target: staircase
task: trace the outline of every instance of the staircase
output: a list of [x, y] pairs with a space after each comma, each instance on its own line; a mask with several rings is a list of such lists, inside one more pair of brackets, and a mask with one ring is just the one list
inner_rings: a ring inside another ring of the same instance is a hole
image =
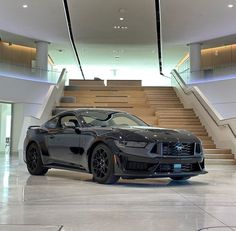
[[184, 108], [176, 94], [174, 88], [170, 87], [141, 87], [141, 81], [121, 81], [115, 80], [111, 81], [107, 81], [107, 86], [105, 86], [103, 81], [97, 80], [71, 80], [69, 86], [65, 87], [64, 96], [61, 101], [60, 105], [56, 108], [55, 112], [63, 110], [79, 108], [111, 108], [126, 111], [137, 116], [146, 122], [155, 126], [169, 128], [184, 129], [190, 131], [202, 140], [207, 164], [231, 165], [235, 164], [234, 155], [232, 154], [230, 149], [225, 149], [217, 148], [212, 139], [209, 135], [199, 119], [191, 108]]

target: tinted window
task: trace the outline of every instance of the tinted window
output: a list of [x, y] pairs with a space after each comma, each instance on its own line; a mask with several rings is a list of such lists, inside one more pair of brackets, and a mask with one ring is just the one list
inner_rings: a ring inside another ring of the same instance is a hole
[[52, 119], [45, 123], [45, 127], [51, 129], [58, 127], [57, 126], [58, 121], [58, 117], [56, 117]]
[[130, 126], [146, 126], [148, 125], [136, 117], [126, 113], [114, 112], [109, 112], [111, 113], [105, 112], [106, 113], [98, 112], [92, 112], [88, 111], [85, 113], [81, 113], [80, 118], [81, 116], [81, 121], [83, 125], [83, 126], [87, 127], [96, 126]]
[[58, 123], [59, 127], [63, 127], [64, 123], [67, 122], [73, 122], [77, 128], [79, 125], [78, 121], [76, 117], [77, 116], [71, 115], [67, 115], [60, 118], [60, 120], [59, 125]]

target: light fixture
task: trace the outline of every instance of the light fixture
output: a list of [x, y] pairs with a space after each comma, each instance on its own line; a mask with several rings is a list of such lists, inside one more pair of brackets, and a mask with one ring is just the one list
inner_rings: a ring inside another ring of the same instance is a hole
[[233, 8], [235, 6], [232, 4], [228, 4], [228, 8]]
[[116, 25], [118, 26], [114, 26], [114, 29], [125, 30], [129, 29], [128, 28], [127, 26]]
[[28, 5], [27, 4], [23, 4], [22, 7], [24, 8], [28, 8]]
[[120, 17], [120, 21], [123, 21], [125, 19], [122, 17]]

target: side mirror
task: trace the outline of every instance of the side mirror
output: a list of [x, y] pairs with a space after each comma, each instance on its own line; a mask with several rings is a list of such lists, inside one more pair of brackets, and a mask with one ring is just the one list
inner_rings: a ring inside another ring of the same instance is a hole
[[63, 125], [64, 127], [69, 128], [75, 128], [76, 127], [74, 122], [64, 122]]

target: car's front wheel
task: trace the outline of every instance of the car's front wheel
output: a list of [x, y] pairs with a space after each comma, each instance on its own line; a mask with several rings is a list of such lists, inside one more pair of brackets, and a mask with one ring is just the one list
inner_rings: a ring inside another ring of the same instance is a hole
[[95, 181], [102, 184], [112, 184], [116, 183], [119, 179], [119, 176], [114, 175], [114, 157], [111, 151], [107, 146], [103, 144], [98, 144], [95, 148], [92, 153], [91, 160], [91, 173], [92, 171], [94, 181]]
[[36, 143], [32, 143], [28, 148], [26, 154], [26, 160], [27, 168], [30, 174], [33, 175], [45, 175], [47, 172], [48, 170], [49, 169], [44, 167], [42, 162], [40, 150], [37, 144]]

